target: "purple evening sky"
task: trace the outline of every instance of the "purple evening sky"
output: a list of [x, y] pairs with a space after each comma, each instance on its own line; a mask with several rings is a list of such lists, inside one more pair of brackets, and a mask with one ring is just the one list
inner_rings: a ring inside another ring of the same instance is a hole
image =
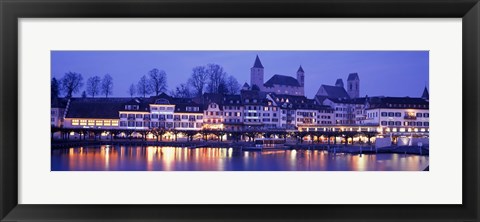
[[[337, 78], [342, 78], [345, 84], [349, 73], [358, 72], [360, 79], [360, 94], [372, 96], [401, 96], [420, 97], [424, 88], [429, 82], [429, 51], [424, 51], [51, 51], [51, 68], [52, 76], [59, 79], [68, 71], [81, 73], [85, 82], [90, 77], [96, 75], [101, 77], [108, 73], [113, 77], [114, 81], [113, 97], [128, 97], [127, 91], [130, 84], [137, 83], [142, 75], [147, 75], [148, 71], [154, 68], [164, 70], [167, 74], [168, 91], [174, 88], [178, 85], [187, 81], [193, 67], [210, 63], [215, 63], [223, 66], [228, 75], [234, 75], [242, 86], [247, 81], [250, 85], [250, 69], [253, 65], [256, 55], [258, 54], [265, 69], [264, 81], [266, 81], [275, 74], [289, 75], [296, 78], [296, 72], [301, 64], [305, 72], [305, 92], [307, 97], [312, 98], [316, 93], [321, 84], [334, 85]], [[74, 96], [80, 96], [79, 92]]]

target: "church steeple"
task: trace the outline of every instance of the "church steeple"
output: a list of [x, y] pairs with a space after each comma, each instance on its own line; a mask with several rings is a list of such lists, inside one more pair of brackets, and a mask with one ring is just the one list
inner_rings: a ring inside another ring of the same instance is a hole
[[297, 72], [297, 73], [300, 72], [304, 73], [304, 71], [301, 65], [300, 66]]
[[257, 54], [253, 67], [251, 68], [262, 68], [262, 69], [264, 68]]
[[297, 72], [297, 80], [301, 87], [304, 87], [305, 77], [304, 75], [304, 71], [301, 65], [300, 66]]
[[250, 87], [252, 87], [252, 89], [255, 85], [261, 90], [263, 89], [264, 81], [264, 68], [257, 54], [253, 67], [251, 69], [251, 80]]
[[427, 87], [425, 86], [424, 90], [421, 97], [422, 98], [426, 100], [430, 99], [429, 98], [429, 93]]

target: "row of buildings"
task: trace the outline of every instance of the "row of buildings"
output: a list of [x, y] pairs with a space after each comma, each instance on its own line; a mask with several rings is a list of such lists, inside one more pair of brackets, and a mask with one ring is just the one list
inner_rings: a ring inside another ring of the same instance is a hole
[[267, 81], [263, 82], [264, 68], [258, 55], [251, 70], [251, 80], [250, 84], [245, 83], [239, 95], [224, 95], [207, 93], [194, 98], [174, 98], [166, 94], [145, 98], [52, 98], [51, 121], [52, 126], [67, 128], [124, 129], [144, 130], [154, 128], [186, 130], [219, 129], [227, 131], [239, 131], [252, 129], [261, 130], [267, 129], [311, 131], [342, 130], [373, 130], [382, 134], [405, 133], [428, 135], [429, 127], [429, 96], [426, 86], [421, 96], [417, 98], [405, 97], [387, 97], [383, 96], [373, 97], [360, 97], [360, 79], [357, 73], [350, 74], [347, 79], [347, 86], [345, 87], [342, 79], [338, 79], [334, 85], [321, 85], [315, 97], [310, 99], [304, 96], [305, 73], [301, 65], [297, 72], [297, 78], [281, 75], [275, 75]]

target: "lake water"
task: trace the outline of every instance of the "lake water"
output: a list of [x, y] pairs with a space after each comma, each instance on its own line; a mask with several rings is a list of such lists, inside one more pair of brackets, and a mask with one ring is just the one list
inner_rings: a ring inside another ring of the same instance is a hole
[[57, 149], [51, 151], [51, 171], [185, 171], [421, 171], [429, 165], [429, 156], [394, 154], [366, 154], [360, 155], [356, 154], [330, 153], [318, 150], [298, 150], [252, 151], [235, 151], [231, 148], [199, 148], [195, 149], [168, 147], [158, 147], [154, 146], [148, 147], [102, 146], [98, 147], [88, 147]]

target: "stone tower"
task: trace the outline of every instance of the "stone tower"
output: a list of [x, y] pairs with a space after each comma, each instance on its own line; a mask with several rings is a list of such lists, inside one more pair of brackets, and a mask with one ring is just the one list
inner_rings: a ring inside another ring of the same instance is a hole
[[302, 67], [303, 66], [300, 66], [297, 72], [297, 80], [301, 87], [304, 87], [305, 78], [304, 71]]
[[257, 85], [261, 91], [262, 89], [263, 91], [264, 77], [264, 68], [257, 54], [253, 67], [251, 69], [251, 82], [250, 86], [252, 87], [255, 85]]
[[360, 85], [360, 80], [358, 74], [359, 73], [350, 73], [347, 80], [347, 92], [351, 99], [352, 98], [358, 98], [360, 95], [360, 89], [359, 91]]

